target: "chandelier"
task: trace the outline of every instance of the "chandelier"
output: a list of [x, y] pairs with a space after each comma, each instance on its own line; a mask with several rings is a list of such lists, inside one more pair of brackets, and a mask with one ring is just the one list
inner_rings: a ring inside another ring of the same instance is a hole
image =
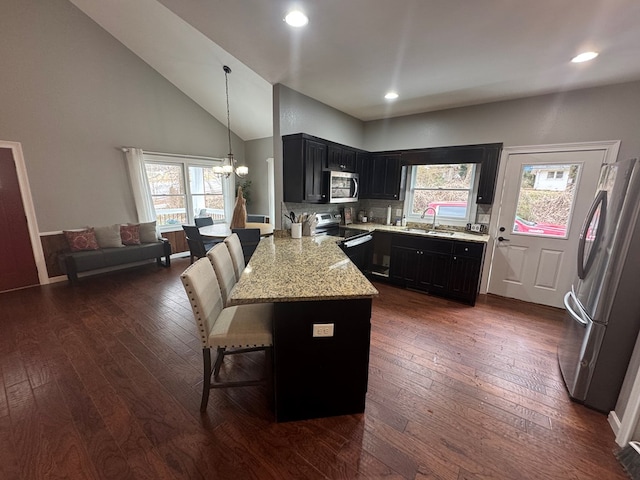
[[245, 177], [248, 173], [248, 167], [244, 166], [237, 166], [232, 151], [231, 139], [230, 116], [229, 99], [228, 76], [231, 72], [231, 68], [225, 65], [223, 69], [225, 73], [226, 100], [227, 112], [227, 122], [228, 138], [229, 152], [227, 158], [224, 159], [221, 165], [214, 166], [213, 170], [215, 174], [223, 176], [227, 178], [233, 173], [234, 173], [241, 178]]

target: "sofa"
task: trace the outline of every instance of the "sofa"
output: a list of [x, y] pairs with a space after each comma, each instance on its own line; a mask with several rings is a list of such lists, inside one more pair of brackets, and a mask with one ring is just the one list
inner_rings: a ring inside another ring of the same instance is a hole
[[171, 246], [169, 241], [158, 236], [155, 227], [155, 221], [141, 224], [114, 225], [103, 227], [90, 227], [80, 230], [63, 231], [69, 245], [69, 250], [59, 254], [58, 263], [62, 272], [66, 274], [70, 283], [74, 284], [78, 282], [78, 273], [130, 264], [147, 260], [155, 259], [158, 266], [170, 267]]

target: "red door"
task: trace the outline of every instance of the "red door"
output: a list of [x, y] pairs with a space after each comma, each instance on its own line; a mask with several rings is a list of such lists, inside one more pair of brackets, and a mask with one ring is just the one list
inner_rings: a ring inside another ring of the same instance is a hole
[[31, 243], [14, 160], [12, 150], [8, 148], [0, 148], [0, 291], [4, 291], [32, 285], [39, 285], [39, 280]]

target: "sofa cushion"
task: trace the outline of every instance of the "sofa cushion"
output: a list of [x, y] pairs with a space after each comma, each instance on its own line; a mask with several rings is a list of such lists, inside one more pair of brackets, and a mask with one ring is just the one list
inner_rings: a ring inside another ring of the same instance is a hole
[[77, 231], [63, 231], [70, 248], [72, 252], [77, 252], [91, 250], [96, 250], [99, 248], [95, 234], [94, 228], [86, 228], [88, 229]]
[[140, 243], [153, 243], [158, 242], [159, 238], [156, 227], [156, 221], [151, 222], [141, 223], [139, 225], [139, 231]]
[[67, 256], [72, 256], [76, 271], [80, 272], [85, 271], [103, 268], [107, 266], [103, 249], [98, 249], [98, 250], [74, 252], [65, 256], [63, 256], [60, 265], [65, 273], [67, 273], [67, 267], [64, 261]]
[[122, 247], [124, 246], [121, 239], [120, 230], [120, 225], [118, 224], [108, 226], [96, 227], [94, 228], [97, 241], [100, 248], [107, 248]]
[[136, 225], [120, 225], [120, 234], [123, 245], [140, 245], [139, 225], [135, 224]]

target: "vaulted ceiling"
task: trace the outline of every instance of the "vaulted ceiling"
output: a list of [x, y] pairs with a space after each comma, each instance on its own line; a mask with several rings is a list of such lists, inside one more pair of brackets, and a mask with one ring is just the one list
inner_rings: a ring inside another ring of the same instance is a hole
[[[115, 0], [69, 0], [122, 43], [219, 120], [226, 124], [223, 65], [229, 65], [233, 72], [229, 78], [232, 130], [245, 140], [272, 136], [272, 85], [279, 83], [364, 121], [484, 103], [588, 87], [640, 80], [640, 2], [636, 0], [392, 0]], [[285, 24], [282, 17], [295, 5], [309, 16], [308, 26], [296, 30]], [[590, 63], [572, 64], [569, 59], [585, 50], [597, 50], [601, 55]], [[389, 89], [397, 91], [400, 98], [391, 102], [382, 98]]]

